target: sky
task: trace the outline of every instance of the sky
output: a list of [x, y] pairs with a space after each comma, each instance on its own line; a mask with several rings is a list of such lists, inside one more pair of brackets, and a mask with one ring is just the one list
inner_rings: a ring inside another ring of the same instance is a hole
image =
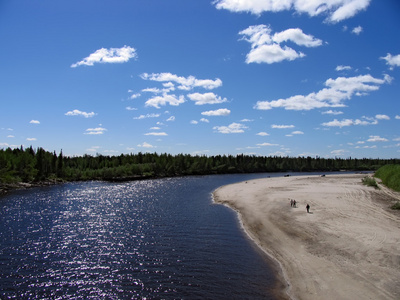
[[201, 155], [232, 155], [243, 154], [261, 156], [368, 158], [400, 158], [400, 2], [396, 0], [181, 0], [0, 0], [0, 148], [37, 147], [71, 156], [88, 154], [116, 155], [142, 152]]

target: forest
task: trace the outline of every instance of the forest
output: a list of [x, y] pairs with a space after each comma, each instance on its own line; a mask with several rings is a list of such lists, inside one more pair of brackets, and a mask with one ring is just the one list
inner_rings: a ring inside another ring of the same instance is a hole
[[205, 156], [182, 154], [178, 155], [151, 153], [122, 154], [118, 156], [106, 156], [99, 154], [92, 156], [86, 154], [82, 156], [64, 156], [61, 149], [59, 153], [47, 151], [40, 147], [34, 150], [32, 146], [24, 149], [21, 145], [20, 148], [10, 149], [12, 148], [0, 149], [0, 183], [6, 184], [15, 183], [25, 183], [55, 181], [75, 181], [94, 180], [121, 181], [142, 179], [194, 175], [269, 172], [300, 172], [323, 171], [337, 171], [341, 170], [354, 171], [374, 171], [383, 165], [400, 163], [400, 159], [342, 158], [301, 157], [255, 156], [240, 154], [235, 156], [229, 155]]

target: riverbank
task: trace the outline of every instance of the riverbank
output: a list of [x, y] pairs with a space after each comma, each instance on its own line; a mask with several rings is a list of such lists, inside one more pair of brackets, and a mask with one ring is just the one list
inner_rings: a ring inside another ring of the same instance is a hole
[[[281, 276], [285, 282], [285, 290], [289, 298], [296, 299], [400, 299], [400, 287], [397, 282], [400, 277], [400, 213], [392, 210], [388, 207], [400, 198], [400, 193], [385, 193], [386, 189], [377, 190], [363, 185], [360, 180], [366, 175], [352, 174], [348, 175], [306, 176], [270, 178], [249, 181], [221, 187], [214, 192], [214, 202], [227, 205], [238, 212], [243, 226], [248, 235], [273, 259], [277, 261], [281, 269]], [[298, 207], [291, 207], [290, 199], [296, 200]], [[306, 210], [306, 204], [310, 204], [310, 214]]]

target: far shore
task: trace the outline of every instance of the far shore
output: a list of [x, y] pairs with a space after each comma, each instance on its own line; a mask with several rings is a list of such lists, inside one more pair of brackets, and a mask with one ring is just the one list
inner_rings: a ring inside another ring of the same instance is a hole
[[[249, 236], [279, 267], [278, 276], [282, 280], [284, 298], [297, 299], [400, 299], [400, 285], [398, 284], [400, 276], [400, 212], [391, 210], [390, 206], [400, 199], [400, 193], [393, 192], [382, 186], [379, 190], [363, 185], [361, 181], [366, 175], [358, 174], [338, 174], [340, 175], [312, 176], [300, 176], [258, 179], [225, 186], [214, 191], [214, 199], [216, 203], [227, 205], [238, 212], [243, 228]], [[296, 200], [296, 207], [291, 206], [290, 200]], [[310, 207], [309, 214], [306, 209], [307, 203]]]

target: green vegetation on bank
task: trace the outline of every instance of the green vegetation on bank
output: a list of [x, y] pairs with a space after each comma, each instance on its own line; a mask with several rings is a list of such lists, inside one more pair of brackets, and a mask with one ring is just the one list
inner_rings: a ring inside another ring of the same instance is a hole
[[375, 179], [369, 176], [367, 176], [362, 179], [363, 184], [368, 186], [375, 187], [373, 188], [379, 189], [379, 187]]
[[376, 171], [374, 176], [381, 179], [383, 184], [391, 189], [396, 191], [400, 191], [400, 164], [389, 164], [381, 167]]
[[[383, 184], [389, 188], [395, 191], [400, 191], [400, 164], [391, 164], [383, 166], [376, 171], [374, 176], [381, 179]], [[397, 201], [392, 207], [392, 209], [400, 209], [400, 201]]]
[[0, 183], [37, 182], [60, 180], [74, 181], [79, 180], [132, 180], [136, 179], [193, 175], [268, 172], [287, 172], [330, 171], [347, 170], [360, 171], [369, 170], [374, 171], [385, 164], [400, 164], [400, 159], [371, 159], [303, 157], [251, 156], [242, 154], [234, 156], [230, 155], [204, 156], [181, 154], [176, 155], [152, 153], [122, 154], [118, 156], [106, 156], [98, 154], [94, 156], [88, 155], [68, 157], [60, 153], [46, 151], [42, 148], [33, 149], [32, 146], [25, 149], [21, 146], [20, 148], [10, 149], [0, 149]]

